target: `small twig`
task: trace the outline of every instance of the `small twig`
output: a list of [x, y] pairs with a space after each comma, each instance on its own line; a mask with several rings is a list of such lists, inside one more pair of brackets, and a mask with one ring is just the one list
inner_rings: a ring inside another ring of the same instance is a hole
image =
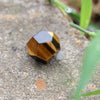
[[81, 27], [80, 26], [73, 23], [70, 23], [71, 26], [83, 32], [82, 34], [87, 35], [89, 35], [93, 37], [97, 35], [96, 34], [95, 32], [91, 32]]

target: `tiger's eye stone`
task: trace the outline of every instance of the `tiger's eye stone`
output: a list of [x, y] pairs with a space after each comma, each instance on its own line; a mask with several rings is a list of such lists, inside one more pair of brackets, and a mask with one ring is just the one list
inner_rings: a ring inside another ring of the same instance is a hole
[[31, 38], [27, 44], [28, 51], [29, 55], [35, 58], [36, 60], [47, 63], [50, 59], [56, 52], [60, 50], [60, 42], [58, 37], [52, 32], [45, 31], [41, 31], [35, 35]]

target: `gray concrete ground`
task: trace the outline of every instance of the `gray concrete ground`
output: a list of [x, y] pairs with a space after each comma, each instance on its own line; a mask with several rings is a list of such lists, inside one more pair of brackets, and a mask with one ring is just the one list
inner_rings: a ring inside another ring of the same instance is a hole
[[[0, 0], [0, 100], [70, 100], [70, 98], [77, 84], [77, 82], [79, 74], [79, 69], [82, 63], [83, 54], [88, 42], [78, 31], [70, 27], [68, 20], [67, 20], [57, 8], [49, 4], [47, 0]], [[38, 62], [37, 62], [29, 56], [27, 51], [26, 44], [31, 37], [35, 34], [41, 30], [48, 30], [53, 32], [57, 34], [60, 39], [61, 45], [61, 51], [52, 58], [48, 64], [42, 64]], [[88, 98], [87, 100], [98, 100], [93, 97], [91, 98], [93, 99]], [[100, 82], [98, 79], [95, 83], [95, 80], [93, 85], [94, 85]], [[90, 84], [90, 89], [92, 88]], [[98, 74], [95, 75], [98, 76]]]

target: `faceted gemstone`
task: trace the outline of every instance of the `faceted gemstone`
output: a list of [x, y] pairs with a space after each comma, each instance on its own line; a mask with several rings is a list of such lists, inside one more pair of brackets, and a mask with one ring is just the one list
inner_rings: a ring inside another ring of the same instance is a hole
[[35, 58], [36, 60], [47, 63], [52, 56], [58, 51], [60, 50], [60, 42], [58, 37], [52, 32], [45, 31], [41, 31], [35, 35], [31, 38], [27, 44], [28, 51], [29, 55]]

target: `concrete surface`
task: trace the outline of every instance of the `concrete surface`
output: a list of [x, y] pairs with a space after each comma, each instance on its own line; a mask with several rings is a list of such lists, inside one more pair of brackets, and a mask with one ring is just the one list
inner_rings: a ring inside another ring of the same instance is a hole
[[[76, 30], [70, 27], [68, 20], [67, 20], [57, 8], [49, 4], [47, 0], [0, 0], [0, 100], [70, 100], [70, 98], [77, 84], [78, 77], [79, 73], [79, 69], [82, 63], [81, 64], [82, 61], [84, 50], [88, 43], [87, 39], [86, 39]], [[52, 58], [48, 64], [42, 64], [38, 62], [37, 62], [29, 56], [27, 51], [26, 44], [31, 37], [35, 34], [41, 30], [48, 30], [53, 32], [57, 34], [60, 39], [61, 43], [61, 51]], [[92, 99], [86, 99], [89, 100], [94, 100], [93, 96]], [[96, 81], [99, 83], [100, 81]]]

